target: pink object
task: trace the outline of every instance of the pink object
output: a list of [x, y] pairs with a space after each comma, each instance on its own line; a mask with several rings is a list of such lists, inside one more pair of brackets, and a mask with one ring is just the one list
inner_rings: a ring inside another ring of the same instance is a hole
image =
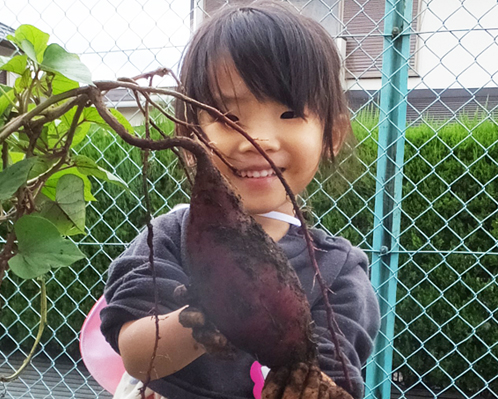
[[106, 341], [100, 330], [101, 321], [100, 318], [100, 312], [107, 304], [103, 295], [94, 305], [87, 316], [83, 324], [80, 335], [80, 350], [84, 364], [94, 379], [105, 389], [111, 393], [114, 394], [119, 383], [125, 371], [125, 369], [121, 358]]
[[259, 362], [255, 361], [252, 365], [250, 371], [250, 375], [253, 382], [254, 382], [253, 393], [255, 399], [261, 399], [261, 395], [265, 380], [263, 374], [261, 367], [261, 365]]

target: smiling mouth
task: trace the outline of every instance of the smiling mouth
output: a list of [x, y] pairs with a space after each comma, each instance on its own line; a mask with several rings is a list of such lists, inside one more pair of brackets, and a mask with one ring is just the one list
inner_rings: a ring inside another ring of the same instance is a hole
[[[259, 170], [236, 170], [235, 173], [238, 176], [244, 178], [263, 178], [276, 176], [276, 174], [274, 170], [270, 168], [269, 169]], [[280, 169], [281, 173], [282, 172], [286, 169]]]

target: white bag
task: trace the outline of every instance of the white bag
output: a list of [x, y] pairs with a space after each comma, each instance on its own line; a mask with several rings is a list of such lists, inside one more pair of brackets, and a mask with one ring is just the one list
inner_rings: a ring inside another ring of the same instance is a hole
[[[142, 397], [140, 391], [143, 386], [142, 382], [132, 377], [125, 371], [116, 389], [113, 399], [141, 399]], [[154, 392], [150, 389], [146, 387], [145, 394], [145, 399], [167, 399], [162, 396]]]

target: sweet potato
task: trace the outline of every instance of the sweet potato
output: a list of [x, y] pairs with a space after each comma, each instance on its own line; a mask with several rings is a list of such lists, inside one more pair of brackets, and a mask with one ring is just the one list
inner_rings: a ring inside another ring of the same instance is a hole
[[193, 301], [229, 340], [235, 346], [256, 356], [260, 362], [271, 368], [293, 363], [297, 361], [310, 361], [315, 355], [315, 346], [311, 339], [311, 319], [309, 305], [295, 273], [280, 249], [251, 217], [244, 212], [239, 199], [229, 187], [227, 182], [212, 165], [198, 161], [197, 173], [192, 193], [190, 217], [187, 234], [187, 245], [191, 278], [189, 293]]
[[[190, 285], [188, 289], [191, 305], [200, 309], [207, 317], [233, 345], [253, 355], [263, 364], [271, 368], [272, 373], [263, 392], [266, 399], [288, 398], [346, 398], [350, 396], [319, 371], [316, 346], [312, 339], [312, 322], [309, 304], [294, 270], [279, 247], [244, 210], [240, 200], [208, 158], [198, 157], [195, 182], [192, 190], [191, 205], [186, 242], [189, 261]], [[304, 378], [307, 383], [307, 393], [303, 396], [283, 387], [300, 386], [297, 370], [304, 368], [306, 372]], [[311, 389], [316, 384], [317, 390]]]

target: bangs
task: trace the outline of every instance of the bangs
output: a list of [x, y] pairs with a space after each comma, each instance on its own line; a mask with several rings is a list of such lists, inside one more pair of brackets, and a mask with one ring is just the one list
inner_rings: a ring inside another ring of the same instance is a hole
[[[316, 74], [310, 71], [309, 65], [317, 65], [312, 45], [291, 19], [289, 15], [282, 15], [278, 21], [263, 11], [247, 8], [231, 15], [230, 23], [220, 25], [215, 54], [208, 68], [212, 77], [218, 66], [217, 62], [221, 59], [226, 58], [230, 59], [246, 85], [255, 97], [260, 100], [269, 99], [285, 105], [294, 110], [299, 116], [303, 116], [305, 105], [315, 108], [312, 88], [317, 87]], [[213, 82], [217, 91], [217, 82]]]

